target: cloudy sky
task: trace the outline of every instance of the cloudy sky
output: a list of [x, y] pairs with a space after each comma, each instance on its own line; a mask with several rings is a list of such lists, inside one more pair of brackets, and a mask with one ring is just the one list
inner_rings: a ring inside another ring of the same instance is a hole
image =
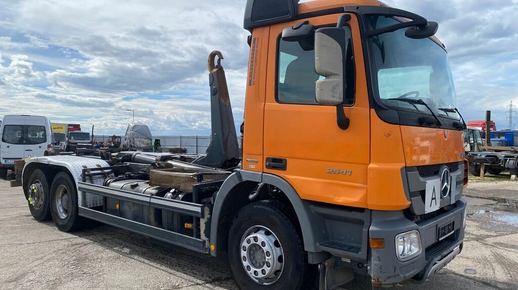
[[[203, 135], [210, 133], [210, 115], [206, 62], [209, 52], [215, 49], [222, 51], [236, 124], [242, 121], [248, 55], [247, 32], [242, 29], [244, 0], [204, 0], [182, 1], [154, 0], [127, 0], [123, 1], [99, 0], [76, 1], [62, 0], [0, 0], [0, 102], [0, 116], [7, 114], [33, 114], [46, 115], [54, 122], [77, 122], [88, 128], [94, 123], [97, 133], [122, 133], [132, 118], [132, 112], [126, 110], [134, 110], [136, 121], [149, 124], [154, 135], [198, 134]], [[461, 111], [467, 120], [484, 119], [485, 110], [491, 110], [499, 128], [507, 128], [506, 107], [511, 100], [518, 106], [518, 27], [513, 21], [518, 14], [518, 0], [454, 0], [445, 2], [434, 0], [385, 0], [389, 5], [415, 12], [440, 23], [438, 35], [449, 51]]]

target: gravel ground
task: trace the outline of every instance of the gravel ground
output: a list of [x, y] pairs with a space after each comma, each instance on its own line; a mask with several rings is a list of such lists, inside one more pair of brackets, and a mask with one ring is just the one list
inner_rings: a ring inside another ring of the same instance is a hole
[[[58, 231], [51, 222], [39, 223], [32, 218], [20, 188], [10, 188], [6, 181], [0, 180], [0, 289], [190, 289], [237, 289], [224, 261], [201, 255], [148, 238], [109, 226], [101, 225], [71, 234]], [[518, 212], [517, 206], [500, 200], [483, 197], [484, 199], [467, 197], [469, 205], [466, 240], [463, 252], [445, 268], [424, 284], [416, 285], [410, 282], [396, 288], [421, 290], [432, 289], [518, 289]], [[472, 196], [485, 192], [505, 191], [518, 197], [518, 192], [512, 184], [505, 188], [499, 183], [474, 184], [465, 194]], [[345, 285], [343, 289], [367, 289], [370, 281], [362, 276], [355, 281]]]

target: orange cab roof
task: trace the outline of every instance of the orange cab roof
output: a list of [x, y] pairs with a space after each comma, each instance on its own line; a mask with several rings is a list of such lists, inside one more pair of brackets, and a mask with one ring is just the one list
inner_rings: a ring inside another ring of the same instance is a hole
[[382, 5], [382, 2], [375, 0], [322, 0], [318, 1], [312, 1], [298, 4], [298, 14], [300, 14], [312, 12], [334, 8], [348, 6], [357, 6], [361, 5], [374, 6], [378, 6]]

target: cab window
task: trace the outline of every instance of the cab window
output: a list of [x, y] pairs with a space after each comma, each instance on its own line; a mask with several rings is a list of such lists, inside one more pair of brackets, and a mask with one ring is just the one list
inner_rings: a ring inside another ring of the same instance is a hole
[[[315, 71], [314, 37], [309, 37], [307, 41], [286, 41], [279, 37], [278, 44], [277, 77], [277, 83], [276, 98], [277, 102], [287, 104], [298, 104], [317, 105], [315, 91], [316, 81], [325, 77], [318, 75]], [[352, 39], [350, 27], [346, 26], [344, 32], [348, 41], [346, 45], [348, 49], [352, 54]], [[354, 91], [349, 90], [345, 98], [344, 105], [349, 106], [354, 105]], [[354, 82], [354, 71], [353, 69], [354, 63], [352, 55], [347, 66], [345, 67], [350, 69], [348, 79], [349, 81]]]
[[301, 104], [317, 104], [315, 96], [315, 82], [321, 77], [315, 72], [314, 53], [314, 48], [304, 50], [298, 42], [288, 42], [281, 39], [279, 45], [280, 57], [279, 55], [278, 75], [277, 98], [278, 102], [282, 103]]

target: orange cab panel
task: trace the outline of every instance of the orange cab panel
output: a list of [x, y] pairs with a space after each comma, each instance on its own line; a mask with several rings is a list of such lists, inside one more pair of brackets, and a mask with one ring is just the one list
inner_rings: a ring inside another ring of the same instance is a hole
[[401, 126], [402, 139], [403, 143], [407, 166], [418, 166], [436, 164], [456, 162], [464, 160], [464, 148], [462, 135], [462, 131], [458, 131], [432, 128], [425, 128], [406, 126]]
[[373, 110], [371, 113], [371, 161], [368, 172], [368, 189], [369, 195], [368, 204], [368, 208], [379, 210], [398, 210], [410, 207], [410, 201], [406, 198], [403, 185], [402, 170], [405, 166], [405, 158], [402, 143], [402, 139], [399, 125], [389, 124], [381, 120]]
[[263, 167], [262, 165], [263, 145], [262, 139], [265, 96], [265, 91], [268, 41], [269, 31], [269, 27], [255, 28], [251, 40], [250, 50], [249, 65], [247, 80], [247, 88], [246, 92], [244, 132], [248, 132], [243, 137], [243, 169], [252, 171], [261, 172]]

